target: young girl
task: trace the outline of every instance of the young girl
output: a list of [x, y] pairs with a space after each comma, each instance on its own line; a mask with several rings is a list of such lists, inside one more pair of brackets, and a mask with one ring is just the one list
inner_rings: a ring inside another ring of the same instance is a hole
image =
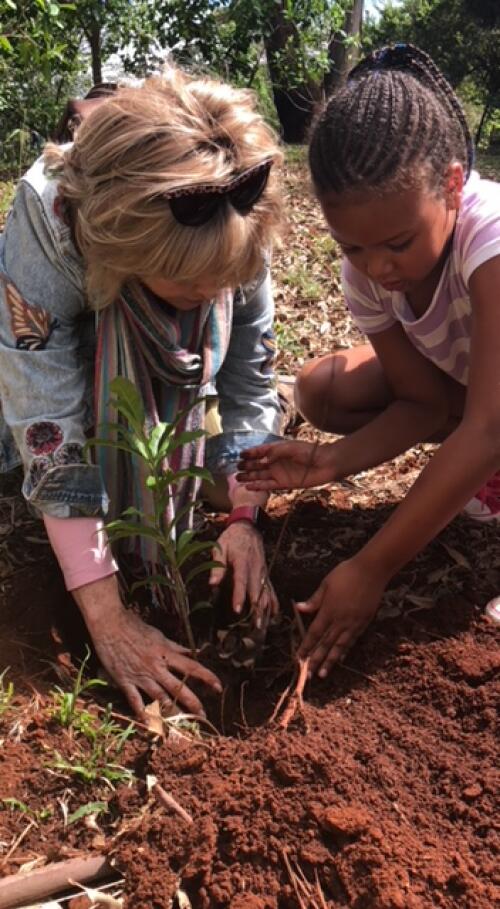
[[471, 515], [485, 521], [500, 515], [500, 410], [498, 396], [500, 389], [500, 185], [483, 180], [472, 169], [473, 145], [459, 101], [439, 70], [426, 54], [406, 44], [372, 53], [352, 71], [346, 84], [331, 98], [314, 125], [309, 154], [313, 183], [331, 233], [343, 251], [343, 287], [350, 312], [370, 343], [307, 363], [297, 380], [297, 407], [314, 426], [346, 436], [335, 443], [316, 446], [300, 441], [256, 448], [245, 453], [241, 477], [253, 491], [310, 486], [336, 481], [384, 462], [423, 440], [445, 440], [396, 511], [361, 551], [332, 570], [302, 609], [315, 615], [300, 653], [310, 657], [311, 670], [324, 677], [335, 662], [342, 658], [376, 613], [385, 587], [393, 575], [425, 546], [465, 505]]
[[[273, 134], [256, 111], [251, 94], [210, 80], [192, 80], [173, 69], [139, 87], [121, 89], [91, 110], [70, 146], [51, 146], [21, 181], [0, 245], [0, 469], [7, 470], [23, 460], [25, 499], [41, 513], [70, 590], [80, 607], [101, 660], [139, 715], [143, 708], [141, 693], [162, 700], [173, 698], [189, 712], [201, 712], [201, 702], [182, 680], [191, 677], [219, 689], [217, 678], [121, 604], [114, 563], [100, 529], [109, 504], [112, 515], [131, 505], [144, 506], [144, 496], [132, 463], [123, 470], [109, 449], [99, 448], [99, 466], [89, 463], [84, 453], [86, 432], [109, 418], [109, 384], [116, 374], [131, 378], [142, 394], [149, 426], [188, 410], [177, 432], [209, 425], [204, 403], [209, 396], [219, 395], [219, 434], [214, 434], [206, 460], [213, 471], [226, 477], [232, 511], [216, 557], [234, 570], [233, 608], [240, 610], [247, 596], [265, 610], [276, 606], [255, 521], [267, 497], [238, 486], [234, 478], [241, 447], [279, 437], [280, 413], [272, 376], [272, 302], [266, 258], [281, 215], [275, 168], [281, 157]], [[180, 469], [204, 461], [204, 440], [178, 447]], [[175, 508], [183, 508], [199, 491], [189, 476], [175, 488]], [[219, 584], [225, 570], [214, 570], [210, 582]]]

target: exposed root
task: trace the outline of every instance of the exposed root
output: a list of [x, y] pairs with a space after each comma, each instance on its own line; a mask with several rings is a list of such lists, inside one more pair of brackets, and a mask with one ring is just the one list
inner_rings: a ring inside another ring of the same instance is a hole
[[268, 721], [268, 725], [272, 725], [277, 719], [285, 702], [286, 706], [279, 721], [280, 727], [286, 729], [297, 713], [302, 714], [304, 705], [303, 700], [303, 696], [305, 685], [307, 681], [309, 668], [309, 659], [298, 659], [298, 674], [296, 682], [290, 683], [281, 695]]
[[158, 802], [168, 809], [172, 810], [188, 824], [193, 824], [193, 818], [177, 801], [173, 796], [169, 793], [157, 782], [155, 777], [149, 774], [147, 779], [148, 787]]

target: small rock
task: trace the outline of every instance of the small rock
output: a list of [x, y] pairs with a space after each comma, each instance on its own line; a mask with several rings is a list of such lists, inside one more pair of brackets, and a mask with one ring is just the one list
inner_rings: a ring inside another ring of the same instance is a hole
[[462, 795], [464, 799], [471, 801], [475, 799], [481, 795], [483, 791], [483, 786], [477, 782], [469, 786], [464, 789]]
[[364, 809], [359, 807], [330, 807], [325, 809], [317, 818], [318, 822], [322, 828], [328, 832], [345, 836], [358, 836], [365, 831], [373, 823], [373, 819], [369, 813]]

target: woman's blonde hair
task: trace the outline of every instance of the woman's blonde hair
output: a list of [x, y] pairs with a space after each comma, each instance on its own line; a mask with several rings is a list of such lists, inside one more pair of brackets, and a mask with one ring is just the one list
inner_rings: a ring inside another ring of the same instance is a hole
[[223, 185], [242, 172], [272, 158], [276, 166], [282, 157], [273, 132], [257, 111], [253, 94], [207, 78], [192, 78], [172, 66], [160, 76], [148, 78], [141, 87], [124, 87], [96, 108], [81, 125], [70, 149], [49, 144], [45, 151], [46, 169], [60, 180], [61, 193], [72, 213], [75, 239], [86, 264], [87, 290], [92, 307], [101, 308], [114, 300], [124, 282], [154, 276], [182, 283], [215, 277], [220, 287], [236, 286], [253, 278], [262, 268], [263, 256], [272, 244], [280, 222], [281, 208], [278, 175], [274, 165], [264, 192], [250, 213], [243, 215], [226, 203], [204, 226], [186, 227], [176, 221], [162, 193], [199, 184]]

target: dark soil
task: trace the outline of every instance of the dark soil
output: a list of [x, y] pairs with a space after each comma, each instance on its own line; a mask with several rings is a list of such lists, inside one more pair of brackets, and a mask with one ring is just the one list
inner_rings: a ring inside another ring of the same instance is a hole
[[[499, 780], [495, 726], [498, 691], [498, 631], [482, 615], [482, 604], [497, 591], [495, 531], [459, 519], [396, 580], [384, 601], [379, 617], [342, 666], [326, 681], [307, 685], [304, 706], [285, 731], [271, 716], [281, 693], [293, 679], [294, 630], [289, 601], [308, 596], [332, 564], [353, 553], [383, 520], [427, 454], [418, 449], [384, 473], [379, 470], [353, 484], [274, 500], [268, 543], [271, 553], [285, 514], [292, 507], [292, 517], [274, 573], [284, 612], [255, 671], [249, 674], [224, 665], [218, 666], [226, 683], [224, 699], [209, 704], [210, 717], [221, 735], [192, 733], [160, 741], [141, 731], [127, 744], [120, 761], [134, 770], [137, 780], [114, 790], [100, 780], [90, 786], [54, 771], [54, 751], [71, 758], [76, 740], [53, 720], [50, 689], [60, 682], [68, 659], [49, 631], [56, 624], [65, 642], [72, 630], [74, 654], [82, 643], [71, 601], [63, 591], [39, 524], [30, 521], [18, 499], [5, 552], [11, 562], [2, 585], [0, 672], [7, 665], [17, 688], [13, 706], [0, 718], [0, 799], [16, 799], [29, 807], [29, 813], [4, 802], [0, 807], [0, 868], [10, 874], [35, 858], [59, 859], [82, 852], [109, 852], [123, 876], [127, 906], [140, 909], [168, 908], [179, 887], [189, 896], [193, 909], [295, 909], [302, 906], [362, 909], [490, 909], [496, 903], [495, 875], [498, 865], [498, 818], [494, 809]], [[147, 791], [146, 775], [152, 774], [194, 818], [192, 826], [156, 802]], [[65, 825], [65, 816], [96, 800], [108, 802], [108, 813]], [[303, 882], [300, 902], [293, 884], [303, 874]]]

